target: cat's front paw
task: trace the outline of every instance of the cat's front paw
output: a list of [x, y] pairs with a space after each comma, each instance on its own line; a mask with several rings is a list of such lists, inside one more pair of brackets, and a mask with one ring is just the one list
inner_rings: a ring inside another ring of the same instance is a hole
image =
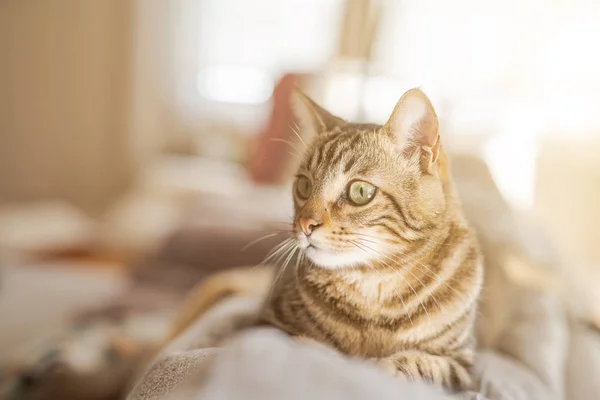
[[314, 339], [310, 338], [306, 336], [292, 336], [292, 339], [297, 342], [302, 343], [303, 343], [315, 346], [318, 345], [322, 346], [322, 343], [319, 342]]
[[393, 358], [372, 358], [371, 361], [375, 362], [377, 365], [393, 377], [409, 380], [411, 377], [406, 373], [397, 367], [396, 362]]

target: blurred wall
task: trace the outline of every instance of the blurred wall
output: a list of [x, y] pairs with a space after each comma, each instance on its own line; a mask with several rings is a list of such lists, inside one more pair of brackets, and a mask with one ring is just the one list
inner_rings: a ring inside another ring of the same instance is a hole
[[131, 25], [133, 2], [128, 0], [62, 0], [56, 1], [34, 0], [1, 0], [0, 5], [0, 203], [21, 201], [47, 197], [66, 198], [90, 212], [102, 210], [132, 179], [132, 161], [130, 157], [129, 108], [131, 95], [130, 68]]
[[600, 161], [598, 154], [600, 150], [600, 142], [597, 131], [586, 139], [573, 139], [567, 135], [547, 139], [541, 143], [537, 166], [535, 198], [533, 212], [544, 221], [556, 238], [560, 240], [569, 258], [570, 267], [575, 271], [580, 269], [597, 270], [600, 266], [600, 247], [597, 242], [600, 235]]

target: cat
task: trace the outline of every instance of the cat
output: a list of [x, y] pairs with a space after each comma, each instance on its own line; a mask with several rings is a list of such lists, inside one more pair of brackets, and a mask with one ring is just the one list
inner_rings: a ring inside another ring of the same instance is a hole
[[[372, 360], [393, 375], [407, 379], [428, 381], [454, 392], [468, 390], [472, 385], [471, 371], [474, 355], [474, 320], [483, 278], [482, 257], [475, 233], [465, 219], [438, 135], [438, 118], [430, 101], [420, 89], [410, 89], [400, 99], [385, 125], [351, 123], [333, 115], [298, 91], [294, 98], [294, 109], [303, 131], [312, 139], [307, 146], [293, 186], [294, 211], [293, 236], [281, 245], [280, 252], [285, 262], [275, 278], [257, 324], [274, 326], [301, 340], [313, 340], [330, 346], [348, 355]], [[235, 290], [217, 275], [213, 277], [211, 295], [203, 292], [210, 284], [201, 285], [176, 328], [177, 334], [204, 309]], [[234, 288], [243, 291], [242, 284]]]

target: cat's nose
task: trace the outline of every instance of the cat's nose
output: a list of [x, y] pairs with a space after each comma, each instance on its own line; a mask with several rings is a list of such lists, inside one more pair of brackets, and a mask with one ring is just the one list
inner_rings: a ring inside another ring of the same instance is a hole
[[306, 236], [310, 236], [313, 231], [319, 226], [323, 223], [311, 217], [300, 217], [299, 220], [299, 224], [302, 230]]

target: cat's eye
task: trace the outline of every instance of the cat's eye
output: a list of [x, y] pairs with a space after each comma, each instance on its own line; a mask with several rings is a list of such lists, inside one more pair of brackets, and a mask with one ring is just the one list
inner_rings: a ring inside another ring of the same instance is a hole
[[365, 205], [371, 201], [374, 196], [376, 192], [376, 187], [367, 182], [361, 181], [354, 181], [349, 185], [348, 192], [348, 197], [353, 204], [360, 206]]
[[307, 178], [303, 176], [302, 176], [297, 179], [296, 186], [296, 192], [298, 196], [298, 197], [304, 200], [308, 199], [312, 192], [312, 185], [311, 181]]

